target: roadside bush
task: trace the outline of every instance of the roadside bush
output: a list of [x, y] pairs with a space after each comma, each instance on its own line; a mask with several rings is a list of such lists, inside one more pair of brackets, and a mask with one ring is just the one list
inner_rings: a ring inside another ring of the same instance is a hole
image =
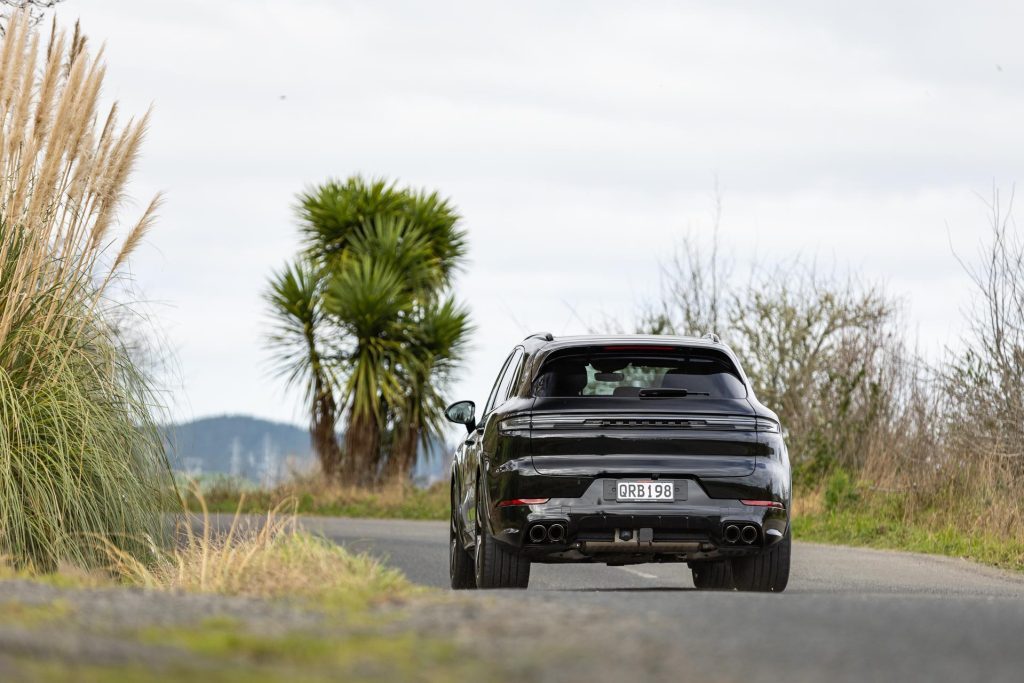
[[976, 289], [975, 305], [965, 314], [966, 338], [937, 362], [925, 362], [908, 344], [896, 301], [880, 288], [848, 279], [826, 277], [798, 260], [770, 270], [753, 267], [746, 283], [738, 287], [730, 277], [734, 265], [721, 257], [716, 235], [710, 246], [686, 237], [677, 256], [663, 267], [663, 296], [641, 317], [638, 332], [687, 334], [714, 331], [739, 353], [759, 399], [777, 412], [788, 431], [787, 441], [794, 470], [796, 530], [812, 538], [961, 554], [1007, 566], [1024, 568], [1024, 510], [1016, 493], [1024, 466], [1024, 243], [998, 193], [991, 203], [991, 230], [974, 265], [962, 263]]
[[974, 305], [966, 314], [967, 331], [962, 350], [952, 350], [940, 374], [946, 405], [948, 435], [958, 450], [980, 451], [1003, 461], [1016, 475], [1024, 474], [1024, 237], [1016, 231], [1011, 216], [1012, 196], [1008, 206], [1003, 206], [997, 192], [990, 204], [990, 233], [980, 252], [976, 266], [964, 266], [974, 286], [975, 294]]
[[740, 355], [759, 399], [776, 411], [789, 431], [790, 452], [796, 478], [802, 486], [817, 486], [836, 466], [858, 471], [868, 461], [878, 433], [902, 429], [893, 422], [900, 413], [907, 377], [896, 303], [879, 288], [829, 277], [797, 261], [767, 271], [754, 267], [745, 285], [736, 286], [722, 275], [734, 272], [733, 264], [722, 258], [716, 240], [709, 248], [688, 237], [681, 245], [680, 253], [665, 267], [662, 300], [648, 310], [638, 326], [638, 332], [699, 335], [714, 331]]
[[828, 478], [825, 484], [823, 496], [826, 511], [832, 512], [855, 503], [859, 498], [854, 481], [848, 472], [842, 469], [835, 469]]
[[99, 119], [98, 100], [105, 67], [88, 55], [85, 37], [54, 32], [45, 45], [22, 12], [12, 18], [3, 37], [0, 61], [0, 245], [0, 554], [20, 565], [48, 569], [64, 561], [83, 566], [103, 564], [105, 555], [98, 538], [135, 557], [149, 557], [153, 540], [160, 536], [162, 506], [170, 475], [152, 412], [156, 403], [145, 374], [138, 368], [121, 337], [125, 309], [113, 294], [123, 283], [120, 273], [153, 221], [158, 201], [154, 199], [122, 240], [118, 240], [116, 218], [145, 128], [146, 117], [119, 127], [115, 107]]

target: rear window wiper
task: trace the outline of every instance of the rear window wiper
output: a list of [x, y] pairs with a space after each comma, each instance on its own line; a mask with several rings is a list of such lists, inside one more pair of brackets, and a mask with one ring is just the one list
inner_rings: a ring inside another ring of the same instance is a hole
[[690, 391], [684, 388], [648, 388], [641, 389], [638, 395], [641, 398], [662, 398], [675, 397], [698, 396], [710, 396], [709, 392], [700, 392]]

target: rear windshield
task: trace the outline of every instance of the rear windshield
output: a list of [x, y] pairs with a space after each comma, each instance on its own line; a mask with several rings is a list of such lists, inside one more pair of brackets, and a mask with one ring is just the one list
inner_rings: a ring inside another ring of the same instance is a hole
[[684, 389], [691, 395], [709, 398], [745, 398], [746, 389], [733, 364], [725, 357], [718, 354], [695, 352], [681, 347], [678, 351], [654, 352], [644, 351], [622, 352], [596, 351], [588, 353], [563, 354], [549, 360], [543, 365], [534, 385], [534, 395], [540, 397], [600, 397], [604, 396], [625, 397], [639, 397], [642, 389]]

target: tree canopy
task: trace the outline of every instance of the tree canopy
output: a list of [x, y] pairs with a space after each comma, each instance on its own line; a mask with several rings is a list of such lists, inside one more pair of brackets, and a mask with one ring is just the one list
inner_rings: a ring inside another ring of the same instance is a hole
[[[301, 194], [296, 208], [304, 246], [296, 260], [272, 277], [267, 297], [274, 325], [268, 339], [279, 371], [289, 385], [301, 389], [310, 412], [311, 434], [325, 473], [360, 486], [409, 476], [419, 445], [440, 434], [443, 425], [444, 393], [471, 331], [468, 313], [451, 292], [452, 281], [465, 256], [466, 238], [453, 205], [437, 194], [355, 176], [344, 181], [330, 180]], [[335, 436], [342, 413], [345, 418], [343, 448]]]

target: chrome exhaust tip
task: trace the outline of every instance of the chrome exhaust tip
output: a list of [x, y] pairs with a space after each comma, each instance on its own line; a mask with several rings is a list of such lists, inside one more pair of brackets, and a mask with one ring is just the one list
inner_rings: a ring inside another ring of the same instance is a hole
[[757, 540], [758, 534], [756, 527], [748, 525], [743, 527], [741, 533], [741, 539], [744, 543], [749, 545], [754, 543]]
[[547, 531], [544, 526], [540, 524], [536, 524], [529, 529], [528, 534], [530, 540], [535, 543], [539, 543], [545, 540], [547, 536]]
[[736, 543], [740, 539], [741, 533], [738, 526], [731, 524], [724, 529], [724, 538], [729, 544]]
[[561, 524], [556, 523], [550, 526], [547, 532], [548, 537], [551, 542], [558, 543], [564, 540], [566, 531], [565, 527]]

